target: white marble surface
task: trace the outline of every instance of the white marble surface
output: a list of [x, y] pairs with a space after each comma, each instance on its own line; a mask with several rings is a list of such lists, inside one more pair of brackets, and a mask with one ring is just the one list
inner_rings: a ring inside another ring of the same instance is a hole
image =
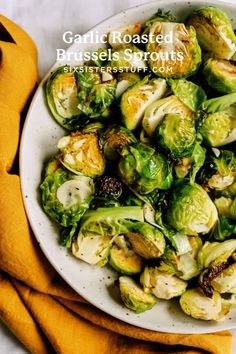
[[[142, 3], [149, 2], [149, 0], [71, 0], [20, 0], [0, 0], [0, 12], [14, 21], [24, 28], [33, 38], [38, 48], [39, 54], [39, 74], [41, 79], [55, 61], [56, 53], [55, 48], [66, 48], [67, 46], [62, 39], [62, 33], [68, 29], [75, 33], [83, 33], [102, 20], [126, 8], [134, 6]], [[20, 343], [14, 337], [5, 326], [4, 324], [0, 322], [0, 354], [23, 354], [27, 353]], [[236, 329], [232, 332], [236, 342]], [[236, 344], [235, 342], [233, 354], [236, 354]], [[236, 0], [231, 0], [231, 2], [236, 3]]]

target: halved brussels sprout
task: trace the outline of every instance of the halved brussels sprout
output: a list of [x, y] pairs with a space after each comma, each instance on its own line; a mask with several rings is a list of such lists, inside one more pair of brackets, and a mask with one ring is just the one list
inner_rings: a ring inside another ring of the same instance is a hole
[[[201, 62], [201, 49], [198, 43], [195, 30], [193, 26], [186, 27], [184, 23], [164, 22], [154, 22], [149, 31], [149, 41], [146, 47], [146, 51], [150, 53], [149, 60], [149, 64], [153, 72], [158, 76], [168, 78], [185, 78], [195, 73]], [[154, 40], [158, 35], [166, 36], [166, 40], [160, 43]], [[167, 41], [167, 36], [172, 37]]]
[[192, 82], [188, 81], [184, 79], [175, 80], [173, 79], [169, 79], [168, 82], [174, 94], [175, 95], [190, 109], [194, 112], [198, 111], [198, 110], [202, 104], [207, 98], [206, 94], [202, 88]]
[[236, 92], [236, 69], [235, 65], [231, 62], [230, 61], [214, 59], [213, 58], [209, 58], [204, 65], [204, 68], [203, 73], [210, 87], [219, 92], [226, 93], [231, 93]]
[[131, 86], [141, 80], [141, 78], [139, 74], [138, 73], [126, 72], [122, 72], [118, 74], [117, 79], [116, 100], [117, 99]]
[[89, 264], [93, 265], [104, 266], [108, 261], [109, 255], [113, 240], [109, 235], [96, 235], [85, 237], [79, 233], [78, 237], [73, 241], [72, 246], [72, 253], [76, 258], [80, 259]]
[[88, 208], [94, 192], [94, 186], [91, 178], [84, 176], [78, 176], [71, 173], [65, 169], [60, 167], [55, 169], [50, 161], [50, 165], [46, 169], [46, 176], [40, 186], [42, 206], [45, 212], [53, 219], [63, 226], [75, 225], [81, 218]]
[[216, 266], [227, 260], [235, 251], [236, 249], [236, 241], [235, 239], [231, 239], [223, 242], [210, 242], [208, 241], [204, 243], [204, 244], [199, 251], [198, 256], [198, 263], [201, 268], [208, 268], [210, 264], [212, 266]]
[[200, 274], [201, 269], [198, 264], [197, 259], [198, 252], [202, 245], [201, 237], [193, 236], [195, 237], [189, 237], [188, 239], [191, 246], [191, 249], [183, 254], [179, 254], [169, 247], [166, 247], [164, 254], [162, 257], [161, 266], [160, 264], [159, 270], [162, 271], [177, 275], [180, 278], [184, 280], [188, 280]]
[[149, 294], [145, 293], [139, 285], [131, 278], [126, 276], [123, 276], [119, 278], [119, 285], [121, 298], [127, 308], [137, 313], [140, 313], [149, 310], [155, 305], [157, 301], [155, 297], [151, 294]]
[[70, 170], [75, 173], [80, 174], [91, 177], [95, 177], [101, 175], [104, 171], [105, 166], [105, 162], [100, 148], [99, 138], [96, 133], [72, 132], [70, 136], [66, 136], [61, 138], [56, 146], [61, 150], [60, 160], [64, 166]]
[[145, 267], [144, 272], [141, 274], [140, 281], [143, 286], [145, 292], [154, 294], [158, 298], [168, 300], [181, 295], [185, 292], [188, 283], [171, 274], [159, 271], [157, 267]]
[[133, 275], [141, 273], [143, 266], [143, 260], [140, 256], [136, 254], [131, 250], [127, 251], [114, 245], [113, 245], [112, 249], [111, 249], [109, 258], [109, 262], [110, 266], [120, 273], [127, 275]]
[[107, 63], [107, 67], [113, 71], [115, 72], [122, 71], [135, 71], [133, 70], [142, 71], [140, 70], [146, 71], [148, 68], [147, 63], [145, 59], [145, 52], [138, 48], [134, 45], [130, 44], [117, 48], [112, 51], [112, 60]]
[[141, 143], [136, 143], [126, 147], [122, 150], [121, 154], [122, 156], [119, 163], [119, 171], [122, 181], [139, 194], [144, 195], [150, 193], [156, 189], [166, 189], [170, 188], [172, 181], [172, 172], [168, 162], [166, 158], [161, 154], [156, 152], [155, 149]]
[[147, 223], [143, 222], [136, 222], [129, 226], [129, 231], [126, 235], [135, 253], [146, 259], [159, 258], [164, 252], [165, 247], [166, 243], [162, 232], [155, 227]]
[[222, 271], [216, 278], [212, 280], [211, 284], [213, 288], [221, 294], [228, 293], [236, 293], [236, 263], [234, 263], [227, 268]]
[[163, 119], [165, 115], [170, 114], [179, 114], [183, 117], [189, 118], [192, 117], [193, 113], [186, 105], [181, 102], [181, 100], [174, 95], [164, 98], [156, 100], [151, 104], [148, 107], [145, 112], [144, 117], [142, 122], [143, 128], [149, 136], [153, 136], [154, 133], [157, 127]]
[[227, 303], [223, 302], [223, 300], [218, 292], [214, 291], [212, 298], [205, 296], [201, 289], [197, 288], [198, 289], [189, 289], [181, 296], [180, 301], [180, 305], [183, 311], [188, 315], [196, 319], [209, 320], [213, 320], [218, 321], [224, 318], [224, 317], [229, 311], [231, 306]]
[[157, 128], [155, 134], [156, 140], [155, 142], [157, 146], [159, 145], [170, 153], [173, 158], [177, 158], [186, 156], [190, 155], [193, 149], [196, 137], [195, 123], [193, 117], [185, 117], [178, 113], [173, 114], [167, 114], [163, 119], [160, 124]]
[[138, 82], [126, 90], [123, 94], [121, 98], [121, 111], [123, 119], [125, 125], [128, 129], [132, 130], [136, 129], [141, 122], [145, 111], [148, 106], [153, 102], [157, 100], [163, 96], [166, 90], [166, 81], [163, 79], [150, 79], [150, 75], [145, 76], [143, 80]]
[[213, 53], [217, 57], [221, 59], [231, 59], [235, 53], [236, 49], [236, 41], [234, 32], [230, 21], [226, 14], [220, 9], [215, 7], [210, 6], [208, 7], [202, 8], [194, 11], [190, 16], [187, 23], [195, 28], [197, 35], [198, 40], [200, 45], [206, 50]]
[[112, 48], [117, 48], [125, 44], [126, 36], [129, 41], [129, 37], [135, 36], [138, 37], [138, 36], [141, 32], [141, 30], [142, 26], [140, 22], [136, 22], [136, 23], [122, 27], [118, 29], [114, 30], [110, 32], [108, 38], [108, 42]]
[[212, 229], [216, 222], [218, 218], [217, 210], [214, 204], [204, 189], [199, 185], [195, 183], [188, 183], [184, 181], [181, 181], [177, 184], [176, 184], [170, 196], [170, 200], [169, 207], [166, 214], [167, 222], [173, 227], [180, 231], [182, 231], [189, 235], [196, 235], [199, 233], [206, 234]]
[[128, 145], [129, 145], [138, 141], [137, 140], [130, 130], [122, 126], [117, 125], [113, 125], [106, 130], [103, 137], [103, 145], [105, 157], [109, 160], [113, 160], [117, 159], [120, 155], [121, 150]]
[[72, 130], [73, 128], [73, 123], [79, 124], [79, 117], [82, 113], [78, 107], [79, 101], [77, 96], [78, 90], [75, 76], [68, 66], [63, 66], [54, 71], [49, 77], [46, 84], [46, 96], [48, 105], [51, 112], [53, 116], [60, 125], [67, 129]]
[[142, 222], [144, 221], [143, 212], [143, 208], [138, 206], [132, 206], [130, 207], [124, 206], [122, 207], [117, 207], [99, 208], [95, 210], [91, 210], [86, 213], [81, 221], [80, 232], [83, 236], [87, 237], [99, 235], [102, 236], [107, 235], [111, 237], [119, 235], [128, 233], [133, 222], [127, 220], [133, 220]]
[[202, 171], [201, 176], [202, 183], [208, 188], [218, 190], [222, 190], [233, 184], [236, 179], [236, 157], [232, 151], [221, 150], [218, 157], [209, 155], [207, 157], [206, 162]]

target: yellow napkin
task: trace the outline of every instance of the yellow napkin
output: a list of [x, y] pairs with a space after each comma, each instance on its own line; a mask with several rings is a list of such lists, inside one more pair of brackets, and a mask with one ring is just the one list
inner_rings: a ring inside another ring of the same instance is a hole
[[163, 353], [200, 353], [207, 352], [217, 354], [232, 354], [232, 337], [228, 331], [204, 335], [191, 335], [167, 334], [141, 329], [125, 323], [110, 316], [95, 308], [78, 295], [57, 275], [43, 255], [29, 227], [22, 202], [19, 178], [15, 171], [20, 130], [20, 122], [22, 110], [33, 91], [37, 78], [37, 58], [36, 49], [32, 41], [24, 31], [5, 17], [0, 15], [0, 49], [1, 53], [0, 74], [0, 207], [0, 317], [30, 352], [38, 354], [60, 353], [65, 354], [81, 354]]

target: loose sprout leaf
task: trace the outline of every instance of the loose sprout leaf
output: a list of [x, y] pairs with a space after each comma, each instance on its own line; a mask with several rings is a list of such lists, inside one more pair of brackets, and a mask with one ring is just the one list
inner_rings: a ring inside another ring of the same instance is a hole
[[232, 94], [225, 95], [220, 97], [210, 99], [202, 103], [202, 109], [206, 111], [208, 113], [213, 113], [220, 112], [225, 110], [235, 103], [236, 103], [236, 93], [232, 93]]

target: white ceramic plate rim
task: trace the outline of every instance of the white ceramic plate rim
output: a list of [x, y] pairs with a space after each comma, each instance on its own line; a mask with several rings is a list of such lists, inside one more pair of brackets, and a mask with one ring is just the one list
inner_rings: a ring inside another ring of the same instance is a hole
[[[70, 279], [64, 270], [60, 266], [57, 258], [56, 260], [47, 247], [46, 243], [42, 242], [42, 238], [38, 228], [35, 223], [32, 217], [31, 202], [24, 197], [27, 192], [27, 179], [25, 178], [24, 153], [24, 148], [27, 142], [28, 135], [27, 127], [28, 127], [31, 114], [38, 96], [42, 90], [43, 85], [50, 72], [58, 66], [64, 64], [56, 62], [49, 71], [40, 84], [36, 92], [32, 101], [25, 121], [20, 144], [20, 174], [22, 194], [25, 208], [29, 222], [36, 238], [43, 252], [51, 264], [65, 281], [78, 293], [92, 304], [101, 310], [123, 321], [133, 325], [152, 330], [157, 330], [162, 332], [177, 333], [207, 333], [219, 331], [227, 329], [231, 329], [236, 327], [236, 320], [229, 323], [216, 323], [204, 321], [196, 321], [187, 316], [186, 323], [195, 323], [191, 326], [186, 326], [186, 331], [184, 328], [178, 329], [167, 325], [163, 326], [150, 324], [145, 317], [145, 315], [141, 318], [142, 315], [136, 316], [126, 316], [122, 307], [120, 312], [112, 313], [111, 309], [107, 309], [106, 307], [95, 300], [93, 295], [91, 295], [81, 287], [76, 286]], [[136, 9], [141, 11], [151, 6], [156, 4], [156, 9], [160, 7], [163, 8], [180, 3], [182, 6], [183, 1], [178, 1], [167, 0], [163, 1], [154, 1], [130, 8], [106, 19], [95, 26], [89, 31], [87, 33], [97, 30], [100, 26], [108, 24], [112, 19], [115, 24], [117, 19], [122, 13], [128, 16]], [[212, 1], [208, 0], [203, 2], [204, 4], [214, 4], [216, 6], [222, 6], [233, 7], [233, 4], [227, 1], [221, 0]], [[73, 51], [78, 50], [78, 44], [73, 44], [67, 51]], [[195, 0], [191, 1], [191, 5], [200, 6], [200, 1]], [[232, 317], [236, 318], [236, 313]]]

